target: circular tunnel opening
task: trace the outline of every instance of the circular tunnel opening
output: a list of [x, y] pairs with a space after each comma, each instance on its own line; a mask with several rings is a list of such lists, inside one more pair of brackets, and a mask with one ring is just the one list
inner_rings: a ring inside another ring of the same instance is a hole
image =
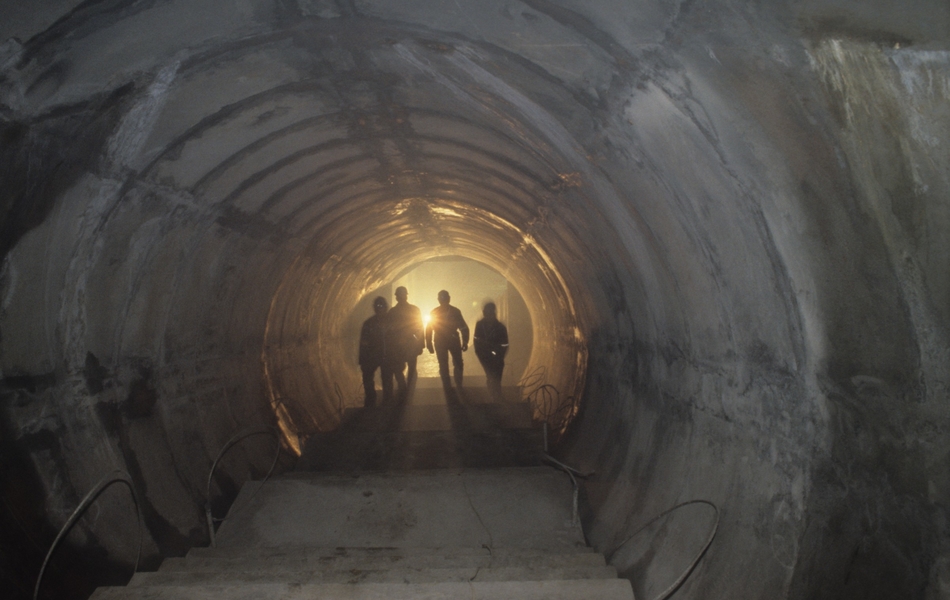
[[[396, 203], [374, 217], [361, 210], [333, 222], [334, 231], [345, 243], [328, 258], [302, 255], [285, 274], [271, 303], [262, 355], [265, 383], [272, 407], [290, 446], [300, 451], [300, 437], [338, 427], [346, 408], [362, 406], [361, 379], [356, 359], [360, 324], [372, 314], [371, 301], [381, 295], [392, 303], [394, 289], [402, 284], [409, 289], [409, 301], [427, 314], [435, 305], [438, 290], [450, 290], [452, 304], [460, 308], [472, 330], [485, 302], [494, 300], [516, 346], [507, 362], [504, 385], [515, 386], [525, 373], [543, 371], [546, 383], [576, 404], [584, 385], [587, 349], [577, 322], [572, 295], [552, 261], [532, 237], [505, 220], [479, 208], [458, 202], [417, 199], [410, 203]], [[432, 228], [452, 238], [456, 253], [439, 254], [437, 249], [421, 242]], [[466, 380], [484, 386], [484, 373], [471, 350], [464, 355]], [[420, 380], [438, 375], [434, 359], [425, 351], [419, 363]], [[318, 243], [307, 252], [322, 252]], [[427, 226], [413, 227], [410, 218]], [[402, 234], [388, 235], [393, 228]]]
[[[595, 220], [608, 219], [585, 184], [592, 168], [577, 141], [553, 115], [572, 112], [577, 99], [557, 82], [500, 52], [496, 63], [516, 72], [522, 88], [511, 86], [481, 65], [480, 52], [495, 56], [497, 49], [475, 48], [454, 37], [437, 42], [413, 32], [379, 25], [354, 29], [336, 43], [320, 34], [327, 24], [312, 23], [283, 37], [253, 36], [232, 47], [175, 62], [162, 71], [149, 93], [166, 95], [149, 118], [154, 131], [145, 143], [149, 161], [141, 167], [131, 196], [195, 207], [203, 214], [192, 240], [193, 252], [232, 271], [196, 280], [195, 287], [221, 288], [227, 312], [252, 324], [234, 335], [245, 340], [262, 323], [262, 388], [292, 448], [299, 451], [297, 435], [334, 428], [361, 384], [353, 355], [355, 310], [385, 287], [390, 298], [393, 283], [420, 264], [457, 257], [491, 268], [514, 287], [530, 323], [529, 343], [513, 355], [508, 377], [543, 368], [546, 382], [567, 398], [580, 399], [587, 366], [587, 332], [596, 324], [600, 293], [587, 289], [591, 275], [583, 257], [603, 255], [604, 235], [580, 214]], [[527, 98], [525, 89], [544, 90], [544, 107]], [[480, 370], [472, 356], [470, 375]], [[424, 295], [410, 294], [424, 306]], [[466, 305], [486, 299], [473, 296]]]

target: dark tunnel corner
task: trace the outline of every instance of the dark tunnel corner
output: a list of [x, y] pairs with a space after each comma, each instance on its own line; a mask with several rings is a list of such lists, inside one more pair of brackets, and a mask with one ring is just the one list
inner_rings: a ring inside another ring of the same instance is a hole
[[[32, 598], [40, 567], [57, 533], [52, 527], [46, 509], [46, 489], [31, 458], [34, 453], [48, 453], [56, 463], [62, 461], [62, 452], [56, 431], [43, 430], [16, 438], [9, 410], [10, 404], [30, 401], [28, 397], [36, 393], [37, 381], [30, 377], [6, 377], [0, 385], [0, 483], [0, 540], [0, 584], [4, 597], [13, 600], [26, 600]], [[110, 555], [89, 530], [85, 529], [87, 543], [79, 547], [67, 539], [52, 556], [37, 597], [46, 600], [61, 599], [86, 599], [96, 587], [104, 585], [124, 585], [133, 571], [129, 562]], [[76, 505], [79, 501], [79, 495], [67, 484], [68, 495]], [[142, 568], [157, 568], [157, 560], [142, 562]]]
[[[71, 511], [89, 490], [72, 483], [63, 444], [66, 424], [58, 418], [45, 419], [27, 431], [17, 426], [18, 414], [54, 401], [63, 390], [63, 375], [56, 372], [33, 375], [8, 373], [0, 382], [0, 540], [0, 584], [5, 599], [18, 600], [31, 598], [39, 569], [58, 532], [49, 513], [49, 500], [55, 496], [65, 510]], [[141, 513], [143, 544], [138, 571], [154, 571], [165, 557], [183, 556], [190, 548], [209, 545], [209, 538], [201, 513], [204, 491], [193, 490], [194, 517], [190, 529], [183, 531], [164, 514], [149, 493], [149, 475], [131, 439], [146, 428], [161, 439], [169, 436], [153, 413], [154, 406], [161, 400], [151, 367], [140, 361], [130, 368], [128, 386], [119, 385], [94, 354], [88, 352], [82, 372], [83, 395], [87, 394], [97, 420], [123, 462], [120, 470], [127, 472], [134, 488]], [[118, 555], [96, 534], [103, 524], [91, 525], [81, 518], [72, 529], [77, 533], [64, 539], [51, 557], [40, 590], [39, 599], [85, 600], [99, 586], [125, 586], [133, 572], [134, 555]], [[240, 448], [215, 471], [211, 510], [216, 517], [226, 515], [244, 483], [232, 469], [242, 461]], [[136, 537], [127, 488], [113, 485], [99, 496], [111, 501], [109, 506], [127, 526], [104, 534], [122, 536], [127, 546]], [[53, 469], [59, 489], [49, 489], [38, 464], [42, 463]], [[293, 469], [293, 459], [285, 450], [280, 453], [275, 472]], [[260, 480], [267, 472], [262, 460], [248, 465], [250, 478]], [[108, 399], [110, 391], [126, 389], [127, 393]], [[269, 415], [262, 406], [260, 416], [266, 422]], [[167, 452], [167, 448], [155, 447], [154, 452]], [[187, 477], [182, 471], [176, 477]]]

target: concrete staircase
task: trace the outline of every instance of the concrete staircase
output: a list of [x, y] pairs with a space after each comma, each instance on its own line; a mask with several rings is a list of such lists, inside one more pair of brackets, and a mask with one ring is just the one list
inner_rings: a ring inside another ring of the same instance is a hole
[[469, 598], [516, 599], [633, 599], [631, 586], [586, 545], [579, 527], [572, 524], [572, 488], [566, 476], [544, 467], [479, 470], [441, 470], [394, 474], [332, 475], [299, 472], [263, 484], [246, 483], [218, 535], [218, 548], [195, 548], [186, 557], [166, 559], [157, 573], [137, 573], [127, 587], [101, 588], [91, 597], [95, 600], [170, 599], [264, 599], [345, 598], [350, 599]]
[[[136, 574], [127, 587], [99, 588], [92, 600], [329, 599], [405, 599], [634, 600], [631, 585], [586, 544], [580, 526], [572, 522], [572, 487], [568, 476], [549, 467], [521, 466], [529, 455], [537, 465], [536, 431], [524, 406], [481, 406], [470, 392], [468, 403], [405, 406], [394, 410], [356, 411], [345, 424], [346, 436], [317, 438], [300, 462], [307, 469], [243, 487], [217, 534], [217, 548], [193, 548], [186, 557], [166, 559], [158, 572]], [[487, 434], [484, 455], [451, 452]], [[490, 468], [470, 468], [469, 459], [487, 455]], [[447, 462], [455, 468], [419, 468]], [[531, 441], [510, 445], [521, 433]], [[454, 458], [432, 462], [431, 453]], [[505, 459], [516, 466], [498, 467]]]

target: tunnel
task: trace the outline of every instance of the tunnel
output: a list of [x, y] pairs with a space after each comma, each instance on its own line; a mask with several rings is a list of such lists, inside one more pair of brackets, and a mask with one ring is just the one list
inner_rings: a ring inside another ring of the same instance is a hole
[[[583, 494], [585, 535], [596, 549], [610, 552], [649, 517], [692, 498], [713, 502], [722, 513], [718, 536], [678, 598], [946, 598], [950, 592], [950, 175], [950, 5], [943, 1], [789, 0], [769, 3], [722, 0], [488, 0], [472, 3], [443, 0], [47, 0], [0, 3], [0, 416], [2, 448], [2, 586], [27, 599], [44, 552], [79, 500], [111, 469], [127, 471], [142, 504], [145, 564], [206, 544], [204, 481], [220, 448], [237, 430], [273, 426], [290, 461], [311, 432], [333, 430], [343, 407], [360, 402], [351, 322], [369, 316], [368, 302], [410, 271], [435, 261], [467, 261], [498, 274], [517, 294], [527, 335], [523, 372], [538, 372], [571, 403], [570, 418], [557, 423], [555, 454], [590, 477]], [[127, 571], [135, 556], [134, 519], [125, 496], [112, 490], [72, 534], [50, 588], [65, 598]], [[236, 448], [222, 469], [232, 488], [270, 463], [273, 441], [254, 438]], [[684, 548], [707, 533], [682, 532]]]

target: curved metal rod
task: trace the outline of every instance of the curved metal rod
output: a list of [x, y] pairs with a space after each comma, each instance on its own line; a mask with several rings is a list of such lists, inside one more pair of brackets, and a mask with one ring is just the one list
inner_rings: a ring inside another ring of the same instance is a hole
[[713, 508], [715, 512], [715, 520], [709, 536], [702, 548], [684, 572], [669, 586], [653, 600], [665, 600], [677, 590], [686, 580], [711, 545], [717, 533], [720, 520], [720, 512], [717, 506], [709, 501], [697, 499], [681, 503], [661, 513], [649, 521], [621, 542], [607, 557], [608, 565], [619, 549], [648, 527], [663, 517], [683, 507], [693, 504], [705, 504]]
[[[249, 437], [256, 435], [269, 435], [275, 438], [277, 445], [277, 451], [270, 468], [261, 483], [261, 485], [268, 480], [275, 468], [279, 459], [281, 448], [280, 437], [277, 431], [269, 427], [263, 429], [243, 430], [234, 435], [224, 446], [213, 463], [208, 478], [207, 485], [206, 504], [205, 509], [211, 543], [213, 548], [215, 545], [215, 539], [214, 520], [211, 510], [211, 487], [213, 480], [213, 476], [219, 462], [230, 449], [238, 443]], [[223, 518], [217, 521], [222, 522]]]
[[539, 365], [530, 372], [522, 376], [522, 377], [516, 385], [524, 390], [528, 388], [533, 390], [527, 394], [529, 395], [533, 392], [535, 387], [539, 385], [543, 382], [546, 375], [546, 367], [543, 365]]
[[577, 399], [573, 396], [566, 396], [560, 403], [552, 415], [552, 417], [556, 417], [563, 421], [570, 417], [577, 403]]
[[137, 519], [138, 539], [138, 549], [133, 574], [137, 571], [141, 555], [142, 545], [142, 521], [138, 502], [130, 476], [123, 471], [115, 470], [105, 477], [85, 496], [58, 533], [46, 555], [38, 575], [33, 594], [33, 600], [37, 600], [40, 587], [51, 556], [68, 533], [78, 520], [103, 491], [115, 483], [121, 482], [129, 489], [133, 502]]
[[555, 385], [544, 383], [546, 372], [544, 365], [540, 365], [518, 381], [518, 386], [522, 388], [524, 399], [530, 403], [536, 408], [541, 419], [545, 423], [544, 452], [548, 451], [548, 441], [547, 428], [550, 426], [562, 432], [575, 408], [576, 400], [573, 396], [562, 397], [560, 390]]
[[576, 476], [586, 479], [593, 474], [585, 474], [559, 461], [546, 453], [542, 453], [542, 459], [552, 463], [555, 467], [559, 468], [568, 474], [572, 482], [573, 488], [573, 502], [572, 525], [576, 526], [579, 522], [578, 507], [579, 485]]
[[555, 398], [559, 399], [560, 393], [558, 389], [550, 384], [543, 384], [527, 396], [527, 400], [535, 404], [543, 420], [548, 421], [552, 414], [551, 407], [554, 403], [551, 401]]
[[525, 396], [525, 400], [532, 404], [537, 411], [544, 424], [544, 451], [548, 452], [548, 427], [553, 428], [559, 436], [563, 434], [576, 408], [576, 398], [572, 396], [562, 397], [559, 389], [551, 384], [542, 384]]
[[542, 458], [552, 463], [571, 474], [573, 474], [583, 479], [586, 479], [594, 475], [594, 473], [584, 473], [572, 467], [561, 462], [547, 454], [543, 454]]

